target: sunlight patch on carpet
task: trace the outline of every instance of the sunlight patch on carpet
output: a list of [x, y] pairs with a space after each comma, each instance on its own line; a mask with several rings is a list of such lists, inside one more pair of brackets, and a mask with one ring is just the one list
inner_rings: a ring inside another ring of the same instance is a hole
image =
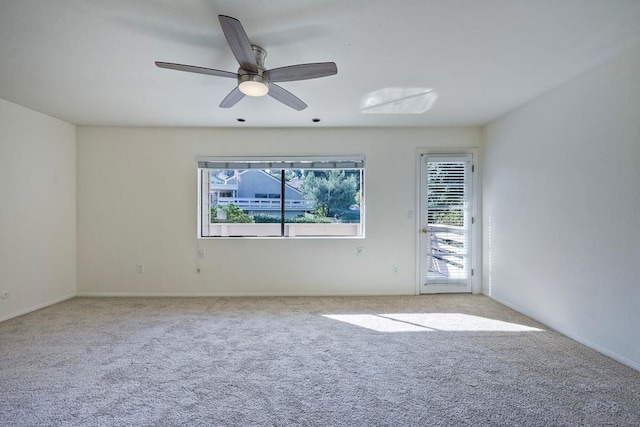
[[543, 330], [534, 327], [471, 315], [458, 313], [396, 313], [392, 314], [340, 314], [322, 315], [327, 318], [340, 321], [379, 332], [433, 332], [437, 331], [460, 332], [534, 332]]

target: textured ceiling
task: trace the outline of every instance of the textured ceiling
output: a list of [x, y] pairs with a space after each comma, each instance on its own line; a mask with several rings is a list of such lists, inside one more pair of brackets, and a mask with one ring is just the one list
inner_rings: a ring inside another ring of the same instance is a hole
[[[257, 127], [378, 126], [471, 126], [486, 123], [573, 78], [640, 42], [640, 1], [636, 0], [361, 0], [266, 0], [262, 1], [172, 0], [0, 0], [0, 97], [72, 123], [93, 125]], [[280, 84], [310, 105], [299, 113], [270, 98], [246, 98], [230, 109], [219, 109], [219, 102], [235, 87], [235, 80], [156, 68], [153, 61], [175, 62], [236, 72], [238, 67], [220, 28], [217, 14], [231, 15], [241, 21], [251, 41], [267, 50], [267, 69], [300, 63], [335, 61], [339, 71], [334, 77]], [[406, 102], [388, 103], [389, 108], [376, 109], [380, 114], [364, 113], [372, 94], [391, 94], [387, 101], [423, 90], [435, 90], [438, 97], [427, 112], [394, 114], [389, 111], [413, 111]]]

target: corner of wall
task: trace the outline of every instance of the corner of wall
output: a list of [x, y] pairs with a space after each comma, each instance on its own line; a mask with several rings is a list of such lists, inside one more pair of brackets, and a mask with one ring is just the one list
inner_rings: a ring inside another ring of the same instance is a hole
[[3, 207], [0, 211], [0, 270], [2, 274], [1, 292], [6, 292], [7, 298], [0, 299], [0, 320], [4, 320], [74, 297], [77, 293], [77, 243], [76, 152], [77, 148], [76, 126], [7, 101], [0, 99], [0, 131], [3, 135], [0, 178], [3, 184], [0, 188]]

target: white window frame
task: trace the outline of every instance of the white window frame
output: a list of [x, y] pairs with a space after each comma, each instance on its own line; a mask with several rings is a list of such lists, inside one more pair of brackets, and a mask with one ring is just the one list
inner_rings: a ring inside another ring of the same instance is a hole
[[[340, 156], [197, 156], [198, 181], [197, 234], [197, 239], [339, 239], [361, 239], [365, 237], [365, 155], [342, 155]], [[350, 170], [357, 169], [361, 170], [360, 179], [360, 222], [358, 226], [358, 232], [354, 235], [349, 234], [341, 235], [298, 235], [294, 234], [261, 236], [211, 236], [209, 229], [211, 223], [210, 208], [203, 212], [203, 206], [206, 199], [208, 207], [210, 202], [209, 191], [210, 193], [209, 183], [205, 183], [203, 172], [208, 169], [240, 169], [244, 170], [253, 169], [285, 169]]]

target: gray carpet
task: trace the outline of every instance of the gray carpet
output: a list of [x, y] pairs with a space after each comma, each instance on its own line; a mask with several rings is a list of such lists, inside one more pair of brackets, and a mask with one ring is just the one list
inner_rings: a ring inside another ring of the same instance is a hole
[[0, 426], [286, 426], [640, 426], [640, 374], [482, 296], [443, 295], [418, 297], [226, 298], [76, 298], [0, 324]]

